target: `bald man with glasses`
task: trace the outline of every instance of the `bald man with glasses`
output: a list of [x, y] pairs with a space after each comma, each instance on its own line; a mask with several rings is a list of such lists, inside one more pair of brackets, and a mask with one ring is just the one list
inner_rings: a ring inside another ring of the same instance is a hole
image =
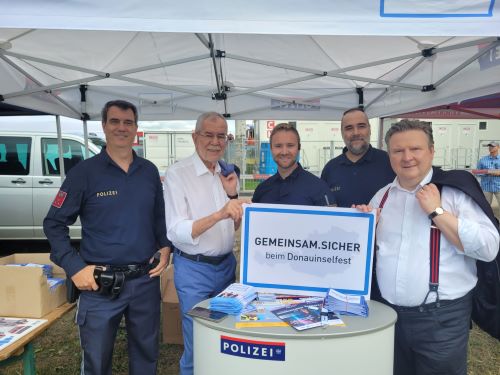
[[164, 187], [167, 233], [173, 244], [175, 272], [174, 280], [183, 317], [184, 352], [180, 361], [180, 375], [193, 375], [193, 327], [192, 318], [186, 313], [196, 304], [219, 293], [235, 280], [236, 261], [233, 252], [235, 230], [239, 227], [243, 213], [242, 204], [249, 201], [238, 199], [238, 178], [235, 171], [224, 177], [219, 161], [223, 156], [228, 140], [228, 128], [224, 116], [214, 112], [203, 113], [198, 119], [193, 136], [196, 152], [191, 156], [176, 163], [168, 168], [165, 174]]

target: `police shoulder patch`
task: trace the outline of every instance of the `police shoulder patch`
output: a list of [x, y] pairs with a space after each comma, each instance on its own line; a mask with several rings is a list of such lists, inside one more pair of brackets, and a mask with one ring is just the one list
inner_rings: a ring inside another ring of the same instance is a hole
[[52, 206], [56, 207], [57, 208], [61, 208], [67, 196], [67, 193], [61, 190], [59, 190], [52, 204]]

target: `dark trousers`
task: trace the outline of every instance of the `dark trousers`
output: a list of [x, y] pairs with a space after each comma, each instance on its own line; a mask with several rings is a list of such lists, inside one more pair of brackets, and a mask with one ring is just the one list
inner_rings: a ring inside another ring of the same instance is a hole
[[408, 308], [392, 306], [397, 312], [398, 316], [395, 331], [395, 346], [394, 375], [467, 375], [467, 354], [472, 302], [472, 292], [465, 296], [452, 301], [442, 301], [443, 306], [439, 307], [431, 306], [422, 311], [415, 308]]
[[160, 307], [160, 290], [158, 277], [152, 278], [147, 275], [135, 279], [127, 280], [118, 298], [113, 300], [93, 292], [82, 292], [79, 301], [76, 321], [79, 327], [81, 347], [83, 351], [82, 356], [81, 374], [90, 375], [110, 375], [112, 367], [112, 357], [114, 344], [117, 332], [122, 316], [125, 316], [128, 343], [129, 365], [129, 374], [140, 375], [151, 375], [156, 373], [159, 349]]

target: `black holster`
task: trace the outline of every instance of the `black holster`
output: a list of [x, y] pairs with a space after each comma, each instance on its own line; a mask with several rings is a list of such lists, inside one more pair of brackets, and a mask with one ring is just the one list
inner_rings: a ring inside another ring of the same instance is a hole
[[94, 278], [99, 288], [96, 292], [111, 299], [114, 299], [118, 297], [124, 285], [125, 281], [125, 276], [124, 272], [115, 272], [107, 270], [105, 271], [100, 268], [96, 267], [94, 270]]
[[66, 286], [67, 290], [66, 293], [67, 301], [70, 303], [75, 303], [79, 297], [80, 293], [80, 291], [69, 277], [67, 277], [66, 280]]

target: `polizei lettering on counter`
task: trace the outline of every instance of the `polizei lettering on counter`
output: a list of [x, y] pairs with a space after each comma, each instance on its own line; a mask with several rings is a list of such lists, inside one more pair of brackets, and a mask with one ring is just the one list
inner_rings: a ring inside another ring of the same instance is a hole
[[285, 361], [285, 342], [272, 342], [248, 340], [221, 335], [220, 347], [222, 355], [224, 354], [261, 360], [281, 361]]

